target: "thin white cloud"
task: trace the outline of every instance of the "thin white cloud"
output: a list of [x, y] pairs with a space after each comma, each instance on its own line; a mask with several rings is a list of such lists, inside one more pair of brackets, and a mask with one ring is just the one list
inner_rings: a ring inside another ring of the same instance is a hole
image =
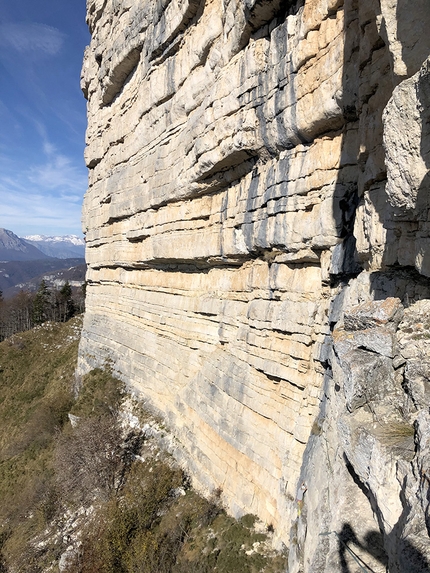
[[82, 201], [87, 185], [86, 167], [79, 165], [66, 155], [59, 153], [54, 145], [46, 137], [42, 137], [45, 161], [38, 164], [29, 165], [24, 171], [21, 165], [14, 164], [0, 153], [0, 227], [8, 228], [19, 235], [35, 232], [46, 234], [80, 233], [80, 225]]
[[55, 146], [48, 141], [44, 141], [43, 146], [44, 153], [49, 156], [55, 153], [56, 149]]
[[76, 165], [70, 158], [58, 152], [56, 146], [49, 141], [45, 126], [41, 122], [34, 120], [34, 122], [43, 142], [43, 150], [47, 160], [42, 164], [31, 166], [28, 172], [28, 179], [39, 187], [48, 190], [58, 191], [69, 194], [86, 188], [87, 182], [87, 176], [83, 174], [83, 170]]
[[7, 187], [0, 180], [0, 199], [2, 206], [0, 218], [0, 227], [9, 229], [21, 236], [33, 232], [45, 234], [80, 234], [81, 203], [83, 198], [74, 197], [71, 201], [66, 198], [52, 194], [31, 191], [22, 185], [18, 193], [18, 185], [15, 184], [13, 189]]
[[55, 55], [61, 50], [64, 40], [64, 35], [56, 28], [44, 24], [32, 23], [6, 23], [0, 25], [0, 47], [12, 49], [24, 54], [32, 54], [36, 53], [50, 55]]
[[40, 187], [50, 190], [61, 190], [76, 191], [86, 187], [86, 178], [72, 161], [66, 156], [59, 154], [51, 154], [46, 163], [31, 168], [28, 177], [30, 181]]

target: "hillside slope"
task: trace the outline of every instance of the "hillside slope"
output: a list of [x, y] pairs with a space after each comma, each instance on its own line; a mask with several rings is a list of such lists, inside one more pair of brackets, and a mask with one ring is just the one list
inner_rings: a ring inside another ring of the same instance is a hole
[[78, 383], [74, 375], [82, 316], [65, 323], [47, 323], [30, 331], [11, 337], [0, 344], [0, 572], [5, 573], [131, 573], [138, 571], [149, 573], [208, 573], [216, 569], [221, 573], [281, 573], [285, 568], [285, 556], [272, 552], [271, 533], [251, 515], [238, 522], [227, 516], [215, 498], [206, 501], [193, 491], [187, 477], [161, 446], [171, 443], [165, 428], [148, 413], [132, 405], [120, 382], [108, 372], [94, 371]]

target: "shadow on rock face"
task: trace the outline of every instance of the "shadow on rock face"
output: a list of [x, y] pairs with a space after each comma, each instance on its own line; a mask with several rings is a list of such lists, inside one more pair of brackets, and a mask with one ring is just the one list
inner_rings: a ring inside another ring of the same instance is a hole
[[345, 523], [338, 537], [339, 545], [339, 556], [342, 573], [352, 573], [356, 568], [351, 569], [350, 564], [352, 562], [360, 566], [360, 569], [367, 572], [374, 572], [374, 569], [369, 566], [366, 562], [366, 554], [374, 558], [386, 568], [388, 564], [388, 560], [384, 549], [383, 538], [382, 534], [377, 531], [369, 531], [361, 543], [356, 535], [354, 530], [349, 523]]
[[[371, 567], [366, 560], [366, 554], [374, 562], [375, 560], [391, 573], [428, 573], [430, 569], [429, 563], [425, 556], [407, 539], [397, 539], [394, 546], [398, 549], [397, 554], [394, 559], [387, 556], [384, 546], [384, 537], [381, 532], [374, 530], [368, 531], [361, 542], [352, 527], [349, 523], [344, 523], [341, 532], [337, 535], [339, 543], [339, 557], [342, 573], [352, 573], [359, 570], [364, 572], [373, 573], [381, 571], [379, 567], [375, 570], [375, 566]], [[395, 537], [397, 533], [395, 526], [392, 531], [387, 537]]]
[[402, 47], [402, 59], [406, 66], [408, 76], [412, 75], [417, 72], [423, 62], [427, 57], [430, 52], [430, 35], [427, 33], [430, 28], [430, 13], [428, 0], [415, 0], [412, 2], [409, 0], [397, 0], [396, 18], [397, 26], [397, 31], [396, 36]]

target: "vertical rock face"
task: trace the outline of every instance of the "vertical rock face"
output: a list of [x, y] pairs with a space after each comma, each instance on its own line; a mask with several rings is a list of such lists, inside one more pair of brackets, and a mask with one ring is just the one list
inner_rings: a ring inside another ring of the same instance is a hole
[[[179, 442], [176, 454], [202, 489], [222, 488], [225, 505], [235, 514], [251, 512], [275, 527], [277, 539], [289, 548], [290, 572], [355, 571], [353, 552], [375, 571], [426, 571], [428, 566], [430, 421], [429, 414], [430, 259], [429, 182], [430, 146], [430, 11], [426, 0], [296, 0], [87, 0], [88, 23], [93, 37], [83, 65], [82, 88], [88, 100], [87, 162], [90, 179], [83, 210], [88, 266], [87, 310], [80, 350], [80, 373], [107, 361], [130, 386], [164, 416]], [[295, 499], [302, 481], [308, 486], [300, 512]]]

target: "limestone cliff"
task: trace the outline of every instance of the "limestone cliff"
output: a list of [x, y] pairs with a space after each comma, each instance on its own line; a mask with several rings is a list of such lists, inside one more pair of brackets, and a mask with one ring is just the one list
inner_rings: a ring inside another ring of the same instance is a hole
[[[197, 485], [206, 490], [222, 487], [224, 504], [235, 514], [251, 512], [274, 526], [278, 541], [289, 548], [289, 572], [356, 571], [360, 560], [374, 571], [427, 571], [429, 562], [430, 229], [429, 212], [430, 118], [430, 6], [424, 0], [87, 0], [88, 23], [93, 36], [83, 65], [82, 88], [88, 100], [87, 161], [90, 182], [82, 210], [88, 268], [87, 309], [80, 349], [80, 373], [109, 360], [131, 388], [163, 415], [177, 438], [176, 456], [187, 466]], [[308, 487], [302, 503], [297, 504], [296, 495], [302, 481]]]

